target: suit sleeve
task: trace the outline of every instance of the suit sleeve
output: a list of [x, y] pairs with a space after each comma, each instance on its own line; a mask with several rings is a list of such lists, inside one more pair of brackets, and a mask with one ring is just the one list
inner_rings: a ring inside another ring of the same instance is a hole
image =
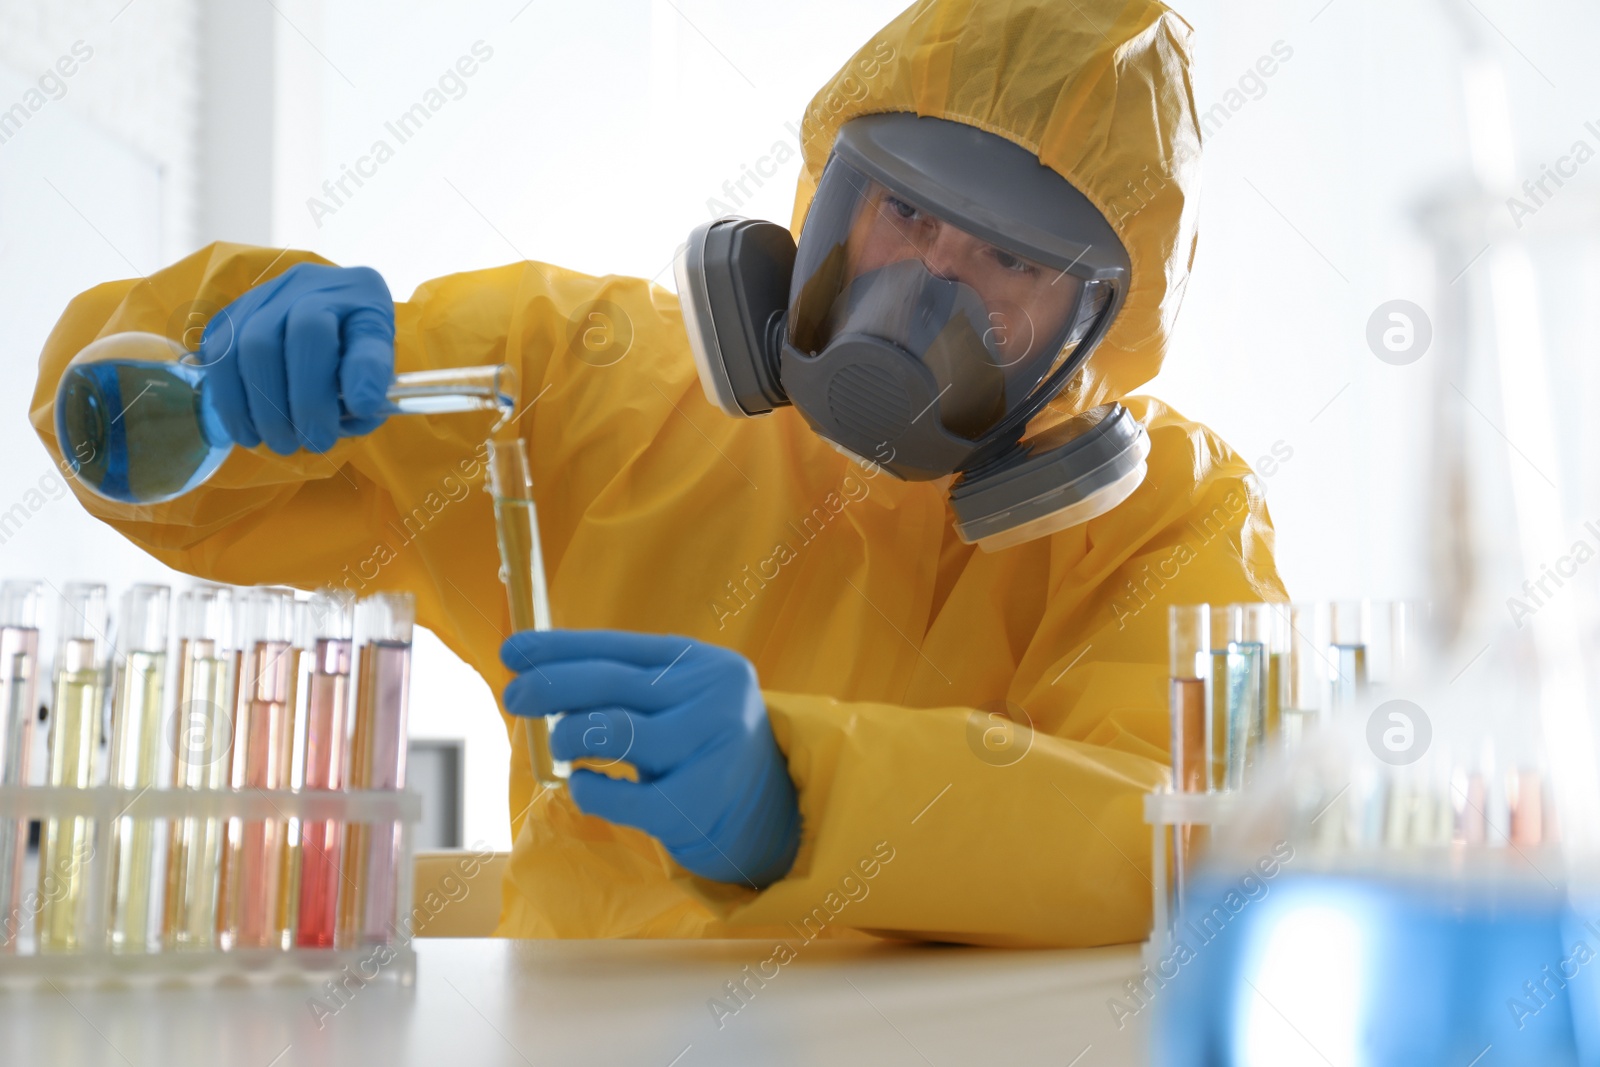
[[1286, 600], [1271, 559], [1272, 533], [1264, 504], [1245, 465], [1207, 431], [1169, 418], [1162, 409], [1151, 423], [1158, 454], [1182, 456], [1200, 476], [1120, 515], [1114, 512], [1078, 534], [1090, 543], [1068, 569], [1056, 566], [1042, 620], [1025, 646], [1005, 708], [918, 708], [768, 692], [771, 720], [799, 792], [805, 834], [795, 867], [785, 880], [720, 908], [731, 922], [783, 923], [803, 938], [834, 924], [891, 937], [1006, 946], [1090, 946], [1143, 940], [1149, 933], [1152, 893], [1150, 828], [1143, 822], [1142, 796], [1167, 780], [1167, 608], [1172, 604]]

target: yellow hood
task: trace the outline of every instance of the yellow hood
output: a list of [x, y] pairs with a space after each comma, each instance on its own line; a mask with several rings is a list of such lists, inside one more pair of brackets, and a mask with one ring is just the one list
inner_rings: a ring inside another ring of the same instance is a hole
[[1161, 365], [1196, 250], [1200, 136], [1190, 80], [1190, 26], [1161, 3], [1140, 0], [927, 0], [906, 10], [865, 44], [813, 98], [802, 123], [803, 168], [796, 196], [793, 229], [797, 236], [840, 126], [859, 115], [903, 110], [977, 126], [1023, 145], [1087, 196], [1107, 218], [1127, 248], [1133, 275], [1126, 302], [1102, 342], [1054, 408], [1070, 413], [1123, 397], [1155, 376]]

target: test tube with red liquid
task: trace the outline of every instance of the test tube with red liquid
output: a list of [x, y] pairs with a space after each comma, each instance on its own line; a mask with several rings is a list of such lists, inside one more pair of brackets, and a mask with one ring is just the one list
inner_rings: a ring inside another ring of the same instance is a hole
[[[294, 691], [300, 650], [296, 644], [296, 604], [292, 590], [258, 589], [248, 593], [244, 609], [245, 627], [252, 639], [245, 660], [235, 724], [234, 786], [246, 790], [283, 790], [289, 788], [294, 734]], [[244, 820], [235, 820], [229, 838], [237, 830], [237, 878], [229, 878], [229, 888], [236, 890], [223, 946], [246, 948], [284, 948], [284, 932], [280, 927], [280, 894], [285, 890], [283, 872], [287, 859], [288, 819]]]
[[[334, 791], [345, 788], [351, 688], [353, 606], [351, 598], [333, 593], [317, 593], [308, 603], [311, 646], [302, 691], [305, 728], [304, 765], [304, 789]], [[343, 825], [335, 820], [304, 822], [302, 833], [300, 892], [295, 942], [301, 947], [326, 948], [334, 946], [341, 878]]]

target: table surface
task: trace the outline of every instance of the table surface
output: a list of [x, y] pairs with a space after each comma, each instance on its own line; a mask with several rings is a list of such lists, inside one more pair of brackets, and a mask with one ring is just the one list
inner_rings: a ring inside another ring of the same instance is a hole
[[[1047, 1064], [1056, 1067], [1113, 1067], [1144, 1062], [1144, 1014], [1120, 1030], [1107, 1004], [1140, 967], [1137, 947], [1066, 951], [1009, 951], [937, 946], [792, 942], [793, 957], [780, 963], [771, 943], [756, 941], [536, 941], [419, 939], [416, 984], [407, 987], [381, 977], [336, 999], [312, 984], [148, 989], [50, 988], [0, 992], [0, 1057], [6, 1064], [135, 1067], [281, 1067], [362, 1063], [394, 1067], [605, 1063], [673, 1067], [715, 1064]], [[745, 981], [743, 1001], [730, 995], [727, 982]]]

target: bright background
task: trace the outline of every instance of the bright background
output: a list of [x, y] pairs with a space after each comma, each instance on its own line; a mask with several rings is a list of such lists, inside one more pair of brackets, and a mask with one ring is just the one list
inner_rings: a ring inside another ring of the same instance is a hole
[[[25, 418], [38, 350], [68, 299], [100, 281], [151, 271], [217, 238], [308, 247], [338, 262], [379, 267], [398, 298], [429, 277], [531, 257], [590, 272], [643, 275], [669, 286], [672, 251], [743, 169], [787, 144], [810, 95], [901, 3], [868, 0], [759, 5], [733, 0], [607, 0], [582, 4], [489, 0], [397, 7], [372, 0], [100, 0], [63, 5], [41, 0], [0, 0], [0, 115], [81, 41], [94, 52], [43, 106], [0, 134], [0, 513], [22, 517], [0, 533], [0, 575], [180, 581], [65, 500], [15, 512], [51, 469]], [[1507, 431], [1495, 394], [1445, 380], [1448, 330], [1420, 360], [1398, 367], [1376, 359], [1365, 334], [1379, 305], [1405, 298], [1430, 313], [1466, 303], [1497, 249], [1521, 237], [1496, 201], [1583, 142], [1600, 150], [1600, 68], [1591, 57], [1600, 11], [1576, 0], [1385, 3], [1374, 0], [1181, 0], [1175, 6], [1195, 25], [1200, 108], [1221, 104], [1207, 144], [1200, 253], [1168, 368], [1149, 390], [1217, 429], [1251, 462], [1278, 449], [1279, 464], [1258, 468], [1277, 525], [1279, 565], [1296, 598], [1421, 596], [1427, 593], [1435, 395], [1445, 395], [1471, 433], [1491, 440]], [[486, 685], [424, 634], [415, 671], [413, 735], [466, 740], [465, 839], [506, 847], [505, 739]], [[360, 157], [478, 41], [493, 51], [460, 93], [333, 213], [314, 219], [307, 202]], [[1541, 277], [1540, 300], [1560, 301], [1543, 330], [1564, 363], [1594, 382], [1596, 260], [1584, 251]], [[1593, 235], [1597, 164], [1566, 183], [1527, 232]], [[739, 206], [742, 213], [788, 222], [798, 155]], [[1511, 106], [1503, 127], [1469, 116], [1463, 102], [1499, 67]], [[1487, 173], [1503, 186], [1473, 222], [1448, 229], [1465, 193]], [[1251, 72], [1275, 48], [1293, 53], [1264, 78]], [[1600, 506], [1585, 489], [1566, 514], [1600, 516]]]

